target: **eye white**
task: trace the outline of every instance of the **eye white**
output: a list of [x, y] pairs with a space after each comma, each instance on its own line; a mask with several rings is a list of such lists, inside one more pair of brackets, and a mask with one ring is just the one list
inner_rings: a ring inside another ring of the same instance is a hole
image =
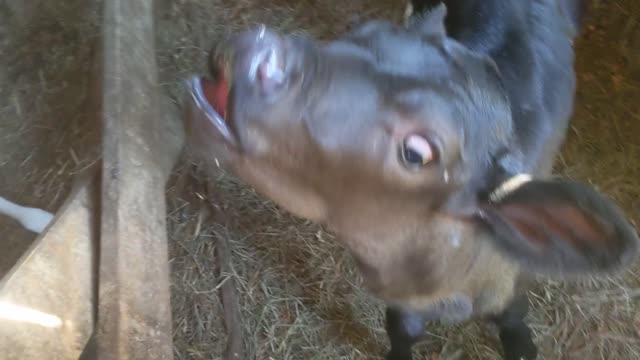
[[414, 153], [419, 156], [423, 165], [429, 163], [433, 158], [433, 151], [431, 145], [428, 140], [423, 137], [419, 135], [410, 135], [405, 142], [405, 146], [406, 150]]

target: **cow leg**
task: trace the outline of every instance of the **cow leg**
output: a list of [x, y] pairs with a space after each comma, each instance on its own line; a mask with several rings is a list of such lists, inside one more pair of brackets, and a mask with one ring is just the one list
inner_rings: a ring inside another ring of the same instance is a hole
[[393, 307], [386, 307], [386, 322], [385, 327], [392, 347], [387, 355], [387, 360], [412, 360], [412, 347], [424, 333], [425, 329], [425, 319], [422, 314]]
[[499, 328], [499, 335], [503, 348], [505, 360], [535, 360], [537, 356], [537, 348], [533, 341], [533, 337], [532, 332], [524, 320], [527, 314], [529, 306], [528, 300], [526, 295], [518, 295], [502, 313], [490, 319], [496, 323]]

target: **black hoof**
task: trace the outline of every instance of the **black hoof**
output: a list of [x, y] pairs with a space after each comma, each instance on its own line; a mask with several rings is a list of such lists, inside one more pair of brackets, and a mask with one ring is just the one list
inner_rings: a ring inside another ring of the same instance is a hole
[[386, 355], [386, 360], [413, 360], [412, 353], [411, 351], [391, 351]]
[[531, 331], [526, 325], [509, 329], [502, 329], [500, 332], [500, 338], [503, 348], [505, 360], [536, 360], [538, 352], [537, 348], [533, 341]]

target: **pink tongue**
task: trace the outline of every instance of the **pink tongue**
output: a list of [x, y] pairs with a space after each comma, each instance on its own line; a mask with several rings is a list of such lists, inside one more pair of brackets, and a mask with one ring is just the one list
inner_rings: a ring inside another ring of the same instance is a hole
[[201, 81], [202, 90], [204, 95], [207, 100], [223, 119], [227, 118], [226, 117], [227, 99], [228, 93], [228, 84], [224, 77], [221, 81], [215, 82], [205, 78], [202, 78]]

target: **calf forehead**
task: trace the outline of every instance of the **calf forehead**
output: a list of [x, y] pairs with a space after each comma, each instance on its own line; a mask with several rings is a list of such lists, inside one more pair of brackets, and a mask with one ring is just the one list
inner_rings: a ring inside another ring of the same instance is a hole
[[405, 77], [434, 79], [436, 77], [446, 77], [450, 75], [450, 65], [447, 57], [440, 47], [435, 44], [410, 34], [392, 34], [384, 33], [377, 36], [371, 47], [371, 51], [376, 54], [378, 71], [382, 73]]
[[448, 76], [450, 67], [447, 56], [442, 50], [442, 43], [388, 23], [380, 22], [372, 22], [349, 34], [333, 44], [335, 49], [349, 52], [351, 56], [357, 56], [373, 65], [377, 74], [410, 77], [414, 79], [427, 76]]

